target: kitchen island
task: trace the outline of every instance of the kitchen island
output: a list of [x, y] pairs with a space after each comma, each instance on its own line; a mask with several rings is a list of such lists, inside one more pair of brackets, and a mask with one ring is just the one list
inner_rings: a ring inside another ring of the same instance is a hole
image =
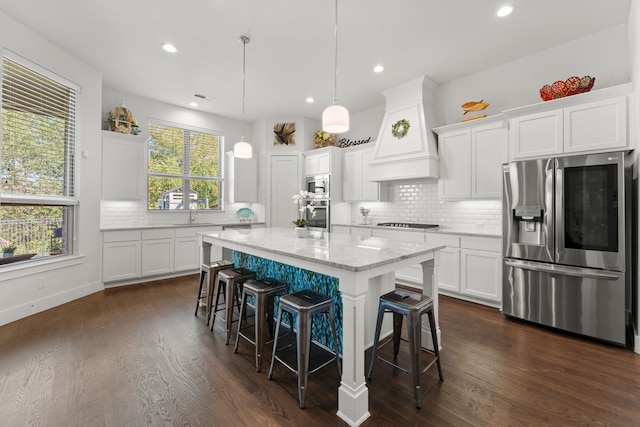
[[[263, 228], [262, 229], [228, 230], [203, 234], [203, 260], [209, 260], [212, 246], [229, 249], [287, 265], [337, 278], [342, 305], [342, 377], [338, 392], [338, 416], [350, 425], [358, 426], [369, 417], [368, 404], [368, 391], [365, 380], [365, 349], [372, 345], [379, 296], [394, 289], [395, 285], [394, 274], [396, 270], [419, 262], [423, 269], [423, 294], [434, 298], [435, 323], [438, 319], [437, 278], [439, 266], [439, 250], [445, 247], [426, 243], [405, 242], [381, 238], [353, 236], [330, 233], [309, 233], [307, 238], [296, 238], [292, 228]], [[422, 341], [425, 346], [432, 346], [428, 324], [423, 324]], [[391, 325], [388, 319], [382, 330], [387, 334], [391, 333]], [[438, 339], [441, 344], [440, 328], [437, 324]]]

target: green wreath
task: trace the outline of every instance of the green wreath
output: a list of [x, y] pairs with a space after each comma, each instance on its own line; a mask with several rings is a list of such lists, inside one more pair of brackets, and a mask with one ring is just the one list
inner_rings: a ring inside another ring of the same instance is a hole
[[410, 125], [409, 121], [405, 119], [401, 119], [394, 124], [392, 126], [392, 135], [398, 139], [400, 139], [406, 136], [409, 130], [410, 126]]

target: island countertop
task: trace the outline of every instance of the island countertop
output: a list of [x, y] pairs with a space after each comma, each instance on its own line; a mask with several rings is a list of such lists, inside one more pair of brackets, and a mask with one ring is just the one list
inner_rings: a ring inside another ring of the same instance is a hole
[[[421, 264], [423, 272], [423, 294], [432, 298], [436, 333], [440, 344], [442, 337], [438, 322], [438, 289], [439, 250], [445, 247], [423, 242], [409, 242], [384, 238], [363, 237], [332, 233], [309, 233], [307, 238], [297, 238], [293, 228], [261, 228], [202, 232], [203, 259], [210, 260], [212, 247], [238, 251], [264, 259], [336, 278], [342, 307], [342, 376], [338, 391], [338, 416], [352, 426], [358, 426], [370, 416], [368, 392], [365, 376], [365, 349], [373, 345], [373, 341], [379, 297], [395, 288], [395, 271], [413, 264]], [[434, 348], [431, 332], [427, 324], [422, 324], [421, 341], [423, 347]], [[385, 335], [391, 333], [391, 325], [383, 326]]]
[[199, 233], [205, 236], [215, 238], [221, 242], [229, 243], [314, 262], [336, 268], [354, 271], [360, 271], [373, 268], [431, 252], [444, 248], [444, 246], [425, 243], [409, 242], [382, 238], [353, 236], [335, 233], [309, 231], [307, 238], [296, 238], [293, 229], [283, 228], [260, 228], [255, 229], [229, 230]]

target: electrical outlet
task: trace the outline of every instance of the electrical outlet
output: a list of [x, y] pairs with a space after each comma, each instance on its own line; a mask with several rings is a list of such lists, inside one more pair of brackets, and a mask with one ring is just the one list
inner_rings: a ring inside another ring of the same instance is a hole
[[38, 289], [44, 289], [46, 287], [45, 278], [41, 277], [42, 278], [38, 278]]

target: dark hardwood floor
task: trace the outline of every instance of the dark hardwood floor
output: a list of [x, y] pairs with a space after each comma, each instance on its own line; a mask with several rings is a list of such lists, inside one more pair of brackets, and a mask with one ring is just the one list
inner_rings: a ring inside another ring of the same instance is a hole
[[[338, 426], [345, 425], [336, 415], [339, 378], [335, 365], [330, 365], [310, 377], [305, 410], [298, 409], [296, 376], [277, 364], [272, 381], [266, 379], [267, 359], [260, 374], [253, 368], [253, 351], [249, 344], [241, 341], [238, 355], [233, 353], [233, 345], [225, 346], [221, 321], [211, 333], [200, 315], [194, 316], [197, 276], [193, 276], [107, 290], [13, 323], [0, 328], [0, 426]], [[409, 376], [382, 363], [377, 363], [369, 389], [371, 416], [363, 426], [469, 425], [482, 426], [594, 425], [631, 426], [640, 425], [640, 356], [626, 349], [555, 332], [506, 318], [497, 310], [441, 296], [440, 319], [443, 338], [442, 359], [445, 381], [440, 384], [435, 367], [423, 375], [423, 409], [415, 409], [411, 397]]]

